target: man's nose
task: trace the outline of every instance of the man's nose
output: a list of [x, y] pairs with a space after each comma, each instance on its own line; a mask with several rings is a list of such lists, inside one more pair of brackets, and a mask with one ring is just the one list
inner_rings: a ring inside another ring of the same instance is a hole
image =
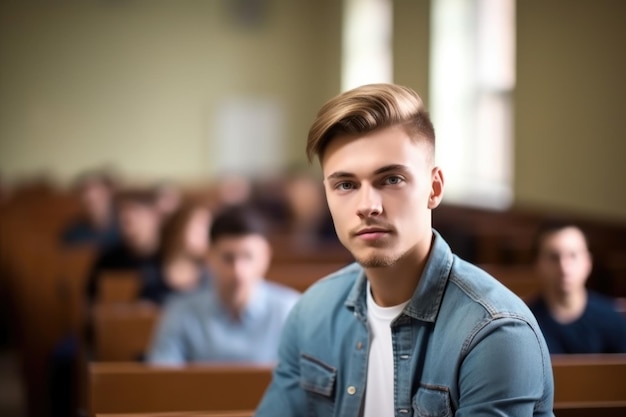
[[365, 185], [360, 188], [359, 193], [359, 200], [358, 204], [357, 211], [358, 216], [363, 218], [379, 216], [382, 212], [382, 199], [380, 193], [373, 186]]
[[558, 260], [558, 266], [561, 273], [566, 273], [570, 268], [571, 261], [568, 259], [564, 256], [560, 256]]

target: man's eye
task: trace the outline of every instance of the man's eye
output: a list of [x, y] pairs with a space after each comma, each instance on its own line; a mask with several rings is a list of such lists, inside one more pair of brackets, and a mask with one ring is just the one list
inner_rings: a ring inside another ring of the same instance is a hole
[[395, 185], [400, 184], [403, 180], [401, 177], [397, 176], [390, 176], [385, 179], [385, 182], [390, 185]]
[[343, 182], [336, 185], [336, 189], [344, 191], [350, 190], [354, 188], [353, 184], [348, 182]]

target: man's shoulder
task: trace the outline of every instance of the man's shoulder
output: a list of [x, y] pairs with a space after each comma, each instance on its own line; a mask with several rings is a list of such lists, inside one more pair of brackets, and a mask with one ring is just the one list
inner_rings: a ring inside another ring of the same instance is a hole
[[462, 259], [455, 256], [451, 272], [450, 280], [454, 287], [456, 287], [468, 303], [475, 305], [479, 309], [484, 310], [486, 314], [493, 316], [503, 314], [517, 315], [532, 318], [532, 314], [529, 309], [526, 303], [522, 300], [510, 290], [495, 277], [479, 267]]
[[328, 289], [328, 288], [337, 289], [341, 287], [346, 287], [351, 288], [356, 280], [363, 272], [363, 268], [358, 263], [354, 262], [347, 265], [338, 270], [323, 277], [310, 287], [310, 290], [318, 291]]
[[356, 263], [352, 263], [322, 278], [316, 282], [304, 292], [301, 299], [303, 304], [317, 304], [322, 302], [326, 305], [334, 302], [343, 303], [357, 280], [363, 272], [362, 267]]

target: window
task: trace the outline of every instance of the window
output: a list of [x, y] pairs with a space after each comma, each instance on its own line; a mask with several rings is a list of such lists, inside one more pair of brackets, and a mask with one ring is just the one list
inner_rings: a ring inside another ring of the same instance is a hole
[[342, 92], [365, 84], [381, 82], [392, 82], [393, 75], [392, 34], [392, 0], [344, 0], [343, 5], [344, 9], [342, 41], [342, 69], [341, 84]]
[[437, 161], [443, 168], [446, 181], [445, 202], [501, 209], [507, 208], [512, 203], [513, 160], [513, 144], [512, 95], [515, 84], [515, 0], [432, 0], [431, 63], [431, 103], [430, 107], [437, 134]]

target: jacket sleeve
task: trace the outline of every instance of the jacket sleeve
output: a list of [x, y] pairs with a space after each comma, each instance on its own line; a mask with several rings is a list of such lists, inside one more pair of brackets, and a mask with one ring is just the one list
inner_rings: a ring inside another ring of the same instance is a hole
[[459, 402], [455, 417], [500, 416], [552, 416], [553, 400], [553, 378], [549, 353], [539, 330], [522, 319], [509, 317], [492, 320], [476, 330], [473, 340], [469, 343], [468, 352], [464, 359], [459, 372]]
[[291, 311], [284, 326], [280, 342], [278, 363], [273, 373], [272, 381], [255, 413], [255, 417], [294, 417], [303, 416], [306, 411], [306, 396], [300, 385], [300, 354], [298, 328], [303, 324], [300, 319], [301, 312], [299, 302]]

